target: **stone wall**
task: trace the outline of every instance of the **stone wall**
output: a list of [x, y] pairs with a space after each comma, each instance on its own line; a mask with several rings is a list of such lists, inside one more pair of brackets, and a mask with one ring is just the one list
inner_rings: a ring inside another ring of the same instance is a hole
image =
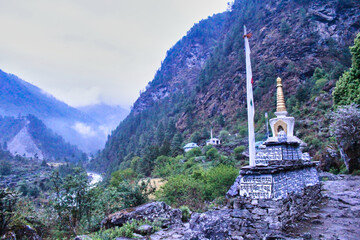
[[288, 194], [295, 193], [300, 193], [305, 187], [319, 184], [319, 181], [317, 171], [315, 167], [316, 163], [312, 162], [306, 163], [298, 163], [295, 161], [290, 165], [272, 165], [261, 167], [243, 167], [240, 172], [240, 174], [231, 187], [227, 194], [228, 198], [233, 198], [239, 196], [249, 197], [253, 199], [279, 199], [286, 198]]
[[284, 172], [280, 172], [273, 175], [273, 188], [272, 197], [275, 199], [286, 198], [288, 193], [295, 193], [300, 194], [303, 189], [308, 186], [313, 186], [319, 184], [319, 180], [318, 176], [317, 171], [314, 166], [310, 168], [307, 168]]
[[297, 220], [301, 218], [304, 213], [310, 210], [313, 205], [319, 202], [321, 197], [320, 190], [320, 184], [304, 187], [300, 192], [288, 194], [286, 198], [276, 200], [268, 199], [252, 199], [239, 196], [231, 200], [227, 208], [220, 210], [211, 211], [203, 213], [194, 213], [191, 218], [190, 223], [190, 231], [187, 232], [184, 239], [202, 240], [207, 239], [213, 240], [218, 239], [285, 239], [283, 231], [289, 226]]
[[300, 191], [294, 192], [281, 199], [276, 200], [268, 199], [258, 199], [252, 200], [248, 198], [240, 197], [235, 198], [233, 202], [233, 207], [234, 211], [245, 209], [249, 211], [253, 219], [258, 223], [256, 227], [257, 229], [270, 230], [283, 230], [287, 225], [292, 223], [299, 218], [315, 204], [320, 200], [321, 196], [320, 192], [321, 188], [319, 183], [314, 185], [305, 187]]

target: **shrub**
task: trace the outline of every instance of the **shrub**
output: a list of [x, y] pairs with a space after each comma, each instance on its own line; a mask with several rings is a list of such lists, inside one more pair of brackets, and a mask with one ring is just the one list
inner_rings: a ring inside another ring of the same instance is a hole
[[164, 156], [159, 156], [155, 161], [155, 165], [154, 170], [152, 174], [152, 176], [159, 177], [167, 177], [173, 175], [174, 175], [175, 172], [178, 171], [181, 166], [180, 167], [180, 162], [178, 159], [170, 157]]
[[189, 151], [185, 153], [185, 157], [188, 159], [192, 157], [197, 157], [202, 155], [202, 153], [200, 149], [201, 148], [196, 148], [192, 149]]
[[181, 206], [179, 209], [181, 210], [182, 214], [182, 220], [183, 222], [187, 222], [189, 221], [191, 216], [191, 212], [189, 208], [190, 207], [185, 206]]
[[210, 169], [206, 172], [205, 180], [206, 178], [207, 194], [210, 195], [206, 198], [210, 200], [211, 200], [221, 196], [224, 196], [230, 187], [234, 182], [239, 173], [238, 169], [235, 168], [231, 166], [221, 165], [218, 166]]
[[336, 175], [339, 174], [339, 169], [335, 168], [336, 167], [331, 167], [329, 171], [331, 173]]
[[285, 35], [285, 34], [289, 33], [291, 29], [289, 25], [286, 20], [287, 19], [282, 18], [284, 19], [281, 20], [280, 29], [281, 34]]
[[166, 184], [161, 187], [160, 191], [156, 194], [158, 199], [178, 208], [183, 205], [187, 205], [193, 209], [201, 209], [203, 206], [205, 187], [202, 181], [195, 179], [190, 176], [184, 175], [177, 175], [170, 178]]
[[199, 131], [196, 131], [191, 135], [190, 140], [191, 142], [198, 143], [202, 137]]
[[239, 161], [239, 159], [240, 161], [243, 157], [242, 153], [245, 151], [246, 147], [244, 146], [238, 146], [240, 147], [236, 147], [234, 150], [234, 155], [235, 159]]
[[160, 230], [160, 226], [161, 224], [157, 222], [151, 222], [147, 220], [134, 220], [130, 222], [126, 222], [122, 227], [118, 227], [112, 228], [106, 230], [102, 230], [91, 235], [91, 239], [96, 240], [112, 240], [119, 237], [134, 238], [134, 233], [140, 226], [145, 225], [149, 225], [153, 226], [153, 230], [152, 233], [156, 232], [156, 231]]
[[0, 175], [7, 175], [11, 174], [11, 165], [8, 161], [2, 160], [4, 161], [0, 161]]
[[354, 170], [352, 173], [353, 176], [360, 176], [360, 170]]
[[210, 148], [206, 153], [206, 157], [208, 161], [213, 161], [217, 159], [218, 157], [219, 159], [219, 154], [217, 149], [213, 147], [214, 148]]
[[360, 154], [360, 111], [355, 104], [347, 106], [339, 107], [335, 113], [334, 111], [331, 115], [332, 122], [330, 127], [331, 133], [336, 139], [340, 146], [343, 150], [344, 154], [344, 163], [350, 173], [354, 170], [360, 168], [360, 160], [359, 162]]
[[134, 169], [128, 168], [124, 170], [119, 170], [112, 173], [111, 176], [112, 176], [110, 180], [110, 185], [115, 187], [119, 185], [119, 184], [125, 180], [130, 181], [134, 180], [137, 176], [137, 173], [133, 170]]
[[220, 137], [221, 141], [225, 142], [229, 141], [230, 134], [229, 132], [225, 130], [221, 130], [219, 136], [220, 134]]
[[18, 200], [18, 196], [16, 193], [11, 191], [7, 189], [0, 189], [0, 235], [3, 236], [6, 232], [8, 229], [8, 225], [10, 224], [15, 213], [16, 208], [16, 204]]
[[150, 180], [150, 178], [148, 181], [142, 180], [144, 181], [138, 181], [134, 183], [129, 183], [128, 181], [124, 181], [117, 187], [118, 195], [122, 202], [122, 205], [124, 208], [133, 207], [146, 203], [148, 200], [148, 196], [151, 194], [155, 192], [155, 188], [151, 185]]
[[344, 164], [340, 166], [339, 174], [349, 174], [349, 172], [345, 165]]
[[352, 64], [351, 68], [342, 75], [337, 82], [334, 90], [332, 94], [333, 96], [335, 106], [342, 105], [348, 105], [353, 103], [360, 104], [360, 32], [356, 37], [354, 41], [354, 46], [350, 47], [352, 58]]

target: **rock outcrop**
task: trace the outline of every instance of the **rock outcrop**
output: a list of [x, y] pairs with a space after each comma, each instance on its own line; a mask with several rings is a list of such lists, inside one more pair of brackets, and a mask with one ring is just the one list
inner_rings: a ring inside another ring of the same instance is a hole
[[[324, 179], [322, 189], [322, 200], [312, 195], [316, 193], [312, 188], [307, 189], [304, 199], [300, 200], [292, 196], [277, 202], [265, 200], [245, 201], [237, 198], [226, 207], [202, 213], [193, 213], [189, 223], [181, 223], [181, 210], [171, 208], [162, 202], [154, 202], [131, 209], [127, 209], [111, 215], [103, 220], [103, 226], [121, 226], [121, 222], [131, 221], [133, 219], [147, 219], [151, 221], [155, 221], [165, 217], [168, 221], [167, 227], [151, 235], [145, 239], [158, 240], [170, 239], [175, 240], [224, 240], [264, 239], [299, 240], [312, 239], [316, 240], [335, 239], [342, 239], [357, 240], [360, 227], [360, 176], [320, 174]], [[283, 220], [288, 220], [287, 224], [282, 224]], [[316, 205], [308, 203], [315, 200]], [[295, 205], [300, 206], [296, 210]], [[296, 212], [302, 209], [302, 213]]]
[[152, 222], [156, 221], [161, 222], [163, 228], [170, 227], [176, 225], [182, 225], [182, 217], [181, 210], [177, 209], [173, 209], [169, 206], [163, 202], [152, 202], [136, 207], [132, 208], [128, 208], [112, 214], [107, 217], [100, 223], [103, 228], [109, 228], [117, 226], [121, 227], [125, 223], [129, 221], [136, 220], [148, 220]]

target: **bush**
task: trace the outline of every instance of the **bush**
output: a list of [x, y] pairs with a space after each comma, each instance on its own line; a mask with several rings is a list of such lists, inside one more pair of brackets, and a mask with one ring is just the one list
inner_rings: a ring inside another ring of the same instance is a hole
[[117, 188], [118, 194], [124, 208], [133, 207], [146, 203], [148, 200], [148, 196], [151, 194], [155, 192], [155, 187], [151, 186], [150, 179], [148, 181], [142, 180], [144, 181], [138, 181], [134, 183], [130, 183], [127, 181], [123, 181]]
[[197, 157], [202, 155], [202, 153], [200, 149], [201, 148], [196, 148], [192, 149], [189, 151], [185, 153], [185, 157], [188, 159], [192, 157]]
[[179, 209], [181, 210], [182, 214], [182, 220], [183, 222], [187, 222], [189, 221], [191, 216], [191, 212], [189, 208], [190, 207], [185, 206], [181, 206]]
[[16, 204], [19, 198], [16, 192], [11, 191], [7, 189], [0, 189], [0, 235], [3, 236], [6, 232], [8, 230], [8, 226], [11, 222], [14, 216], [16, 208]]
[[11, 164], [7, 161], [3, 161], [5, 160], [1, 161], [0, 162], [0, 174], [3, 175], [10, 175], [11, 173]]
[[186, 175], [177, 175], [170, 178], [166, 184], [161, 187], [160, 191], [156, 194], [158, 199], [167, 203], [175, 207], [179, 207], [183, 205], [186, 205], [193, 209], [202, 209], [204, 204], [203, 205], [204, 197], [205, 187], [202, 181], [195, 179], [190, 176]]
[[360, 170], [354, 170], [352, 173], [353, 176], [360, 176]]
[[224, 196], [232, 184], [233, 184], [239, 173], [239, 170], [231, 166], [221, 165], [218, 166], [210, 169], [206, 172], [205, 180], [206, 179], [207, 194], [209, 194], [209, 198], [208, 196], [207, 199], [212, 200], [218, 197], [223, 196]]
[[216, 167], [213, 167], [206, 171], [200, 168], [196, 170], [195, 169], [191, 175], [177, 175], [170, 178], [166, 184], [162, 186], [160, 190], [156, 193], [157, 199], [165, 202], [175, 207], [185, 205], [189, 206], [193, 210], [203, 210], [205, 205], [203, 201], [210, 201], [215, 199], [215, 198], [224, 196], [227, 191], [234, 182], [238, 174], [238, 169], [231, 166], [220, 165]]
[[243, 159], [243, 157], [242, 153], [245, 151], [246, 147], [244, 146], [238, 146], [240, 147], [236, 147], [234, 150], [234, 158], [239, 161], [242, 159]]
[[282, 35], [284, 35], [290, 32], [291, 29], [289, 25], [286, 20], [286, 19], [283, 18], [280, 25], [280, 31]]
[[172, 175], [181, 167], [179, 162], [180, 161], [174, 158], [165, 156], [159, 156], [155, 161], [155, 167], [153, 173], [152, 171], [152, 176], [159, 177], [167, 177]]
[[137, 173], [132, 169], [130, 168], [128, 168], [124, 170], [119, 170], [112, 173], [111, 176], [112, 176], [110, 180], [110, 185], [115, 187], [119, 185], [121, 182], [126, 181], [124, 180], [130, 181], [134, 180], [137, 176]]
[[342, 149], [344, 153], [344, 163], [350, 173], [356, 169], [360, 169], [360, 115], [360, 111], [357, 105], [353, 104], [352, 105], [339, 107], [336, 112], [331, 113], [331, 118], [332, 122], [330, 127], [331, 133], [336, 139], [336, 140]]
[[206, 153], [206, 157], [208, 161], [212, 161], [216, 160], [220, 156], [217, 149], [213, 147], [209, 149]]
[[119, 237], [134, 238], [134, 233], [140, 226], [145, 225], [149, 225], [153, 226], [153, 230], [152, 233], [156, 232], [156, 231], [160, 230], [160, 226], [161, 224], [157, 222], [151, 222], [147, 220], [134, 220], [130, 222], [127, 222], [121, 227], [110, 228], [110, 229], [100, 231], [91, 235], [91, 239], [96, 240], [112, 240]]
[[329, 171], [331, 173], [336, 175], [339, 174], [339, 169], [335, 168], [336, 167], [331, 167]]
[[348, 105], [353, 103], [360, 104], [360, 32], [356, 37], [354, 41], [354, 46], [350, 47], [352, 58], [352, 64], [351, 68], [342, 75], [337, 82], [334, 90], [332, 94], [335, 106], [344, 105]]
[[220, 134], [220, 138], [222, 142], [228, 142], [230, 137], [230, 133], [229, 132], [225, 130], [221, 130], [219, 136]]

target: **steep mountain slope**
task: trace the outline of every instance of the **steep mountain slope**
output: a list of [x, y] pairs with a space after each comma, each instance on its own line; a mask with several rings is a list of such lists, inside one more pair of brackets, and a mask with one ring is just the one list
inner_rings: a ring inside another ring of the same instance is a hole
[[271, 0], [264, 1], [252, 0], [238, 0], [233, 3], [232, 11], [214, 16], [197, 24], [170, 50], [153, 80], [135, 103], [131, 113], [112, 134], [100, 156], [93, 163], [93, 167], [111, 172], [119, 167], [127, 166], [132, 156], [137, 155], [143, 156], [150, 146], [159, 148], [158, 154], [178, 154], [182, 143], [193, 139], [204, 141], [211, 126], [217, 131], [225, 129], [231, 133], [240, 133], [238, 137], [245, 137], [242, 133], [246, 132], [246, 103], [244, 45], [242, 36], [244, 23], [253, 34], [250, 43], [252, 51], [252, 57], [256, 118], [256, 130], [258, 139], [262, 139], [265, 130], [263, 112], [274, 112], [274, 102], [275, 80], [277, 76], [282, 76], [288, 111], [298, 119], [297, 135], [309, 143], [309, 150], [314, 155], [329, 138], [328, 119], [326, 115], [332, 104], [331, 91], [339, 75], [350, 65], [350, 57], [348, 49], [360, 27], [360, 5], [358, 1], [333, 0], [329, 1]]
[[49, 127], [57, 133], [62, 135], [68, 142], [78, 145], [83, 151], [94, 151], [101, 148], [105, 142], [106, 136], [102, 131], [98, 129], [99, 123], [92, 118], [78, 110], [56, 99], [52, 96], [39, 88], [22, 80], [14, 75], [6, 73], [0, 70], [0, 115], [5, 116], [24, 116], [31, 114], [40, 118]]
[[6, 150], [13, 154], [14, 156], [17, 155], [39, 159], [54, 160], [66, 160], [73, 161], [86, 160], [86, 155], [83, 153], [76, 147], [65, 142], [63, 138], [46, 127], [44, 123], [33, 115], [27, 115], [29, 116], [16, 118], [12, 117], [0, 117], [0, 139], [1, 149]]

